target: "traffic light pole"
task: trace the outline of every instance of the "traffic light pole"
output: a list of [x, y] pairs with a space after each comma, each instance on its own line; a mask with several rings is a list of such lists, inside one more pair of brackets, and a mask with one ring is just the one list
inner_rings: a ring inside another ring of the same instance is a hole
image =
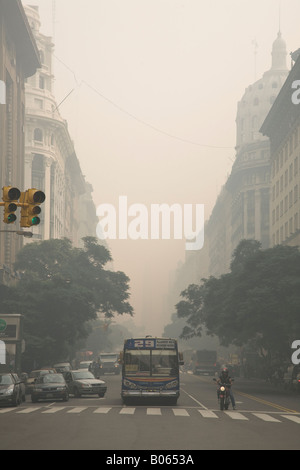
[[28, 238], [32, 238], [33, 234], [32, 232], [21, 231], [13, 230], [0, 230], [0, 232], [5, 233], [17, 233], [15, 234], [20, 235]]

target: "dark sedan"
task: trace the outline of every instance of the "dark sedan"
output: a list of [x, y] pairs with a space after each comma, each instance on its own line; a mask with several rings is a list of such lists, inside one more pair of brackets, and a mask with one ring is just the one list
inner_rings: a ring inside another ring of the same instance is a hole
[[76, 395], [74, 396], [79, 397], [82, 395], [89, 395], [96, 394], [100, 397], [104, 397], [107, 390], [107, 387], [105, 382], [96, 378], [91, 372], [83, 370], [79, 370], [75, 371], [70, 371], [65, 373], [65, 377], [68, 387], [70, 393]]
[[41, 376], [36, 379], [34, 386], [31, 392], [31, 398], [32, 402], [36, 402], [41, 399], [49, 399], [53, 400], [60, 399], [64, 401], [69, 401], [69, 394], [68, 390], [67, 385], [62, 374], [47, 374]]
[[22, 400], [22, 391], [20, 379], [14, 374], [8, 373], [0, 373], [0, 404], [10, 404], [16, 406], [20, 404]]

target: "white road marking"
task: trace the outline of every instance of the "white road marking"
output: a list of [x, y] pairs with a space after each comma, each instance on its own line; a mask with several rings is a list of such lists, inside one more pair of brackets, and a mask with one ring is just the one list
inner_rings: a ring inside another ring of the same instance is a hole
[[41, 407], [29, 407], [24, 409], [16, 412], [19, 414], [28, 414], [34, 411], [41, 409]]
[[77, 414], [75, 413], [80, 413], [88, 408], [86, 407], [76, 407], [72, 409], [66, 412], [68, 413], [72, 413]]
[[247, 420], [249, 419], [240, 413], [233, 411], [224, 411], [224, 413], [225, 413], [231, 418], [235, 420]]
[[173, 409], [173, 412], [175, 416], [190, 416], [188, 412], [186, 411], [188, 410], [182, 409]]
[[207, 418], [218, 418], [218, 417], [213, 411], [207, 410], [198, 410], [199, 412], [202, 416], [202, 417]]
[[104, 414], [108, 413], [111, 409], [112, 408], [108, 408], [102, 407], [100, 408], [98, 408], [92, 412], [95, 413], [99, 413]]
[[255, 416], [264, 421], [269, 422], [282, 422], [274, 417], [264, 413], [251, 413]]
[[159, 408], [147, 408], [147, 415], [161, 415], [161, 409]]
[[135, 412], [135, 408], [130, 408], [124, 407], [126, 408], [122, 408], [120, 411], [120, 414], [129, 414], [133, 415]]
[[300, 417], [291, 415], [281, 415], [281, 416], [290, 420], [298, 424], [300, 424]]
[[45, 411], [41, 412], [44, 414], [52, 414], [64, 409], [66, 408], [62, 406], [60, 407], [53, 407], [49, 408]]

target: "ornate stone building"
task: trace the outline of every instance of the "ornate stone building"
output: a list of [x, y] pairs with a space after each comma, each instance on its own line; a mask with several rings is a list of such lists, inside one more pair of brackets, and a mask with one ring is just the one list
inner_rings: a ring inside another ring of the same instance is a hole
[[218, 276], [228, 271], [234, 250], [242, 239], [255, 239], [261, 242], [263, 248], [268, 248], [270, 244], [270, 146], [268, 137], [262, 135], [259, 131], [265, 118], [273, 104], [289, 73], [286, 62], [287, 53], [286, 45], [279, 32], [277, 38], [272, 45], [272, 59], [271, 68], [263, 74], [262, 78], [246, 88], [245, 92], [237, 107], [236, 126], [236, 156], [231, 173], [218, 198], [209, 221], [205, 237], [209, 244], [210, 274]]
[[[25, 79], [35, 74], [40, 65], [38, 50], [22, 5], [19, 0], [0, 0], [0, 80], [5, 83], [6, 93], [6, 104], [0, 104], [0, 187], [11, 185], [17, 187], [23, 192], [24, 188], [24, 135], [25, 113], [25, 96], [24, 83]], [[12, 274], [12, 268], [17, 253], [22, 246], [23, 238], [15, 233], [9, 233], [19, 229], [20, 216], [19, 211], [17, 222], [8, 226], [3, 223], [2, 209], [1, 207], [0, 226], [0, 282], [10, 282]]]
[[[61, 116], [55, 98], [53, 90], [53, 69], [52, 62], [54, 46], [51, 39], [40, 32], [40, 20], [38, 7], [26, 6], [25, 10], [38, 47], [41, 63], [41, 68], [38, 73], [26, 81], [26, 129], [25, 152], [25, 184], [29, 187], [35, 187], [44, 191], [46, 195], [46, 200], [42, 207], [41, 224], [33, 229], [34, 239], [69, 238], [75, 246], [79, 246], [81, 237], [87, 235], [96, 235], [96, 210], [93, 204], [91, 194], [92, 188], [85, 180], [68, 129], [67, 123]], [[89, 201], [89, 221], [85, 211], [87, 207], [87, 201]]]
[[261, 133], [270, 138], [271, 158], [271, 166], [270, 229], [271, 245], [284, 244], [292, 246], [300, 246], [300, 196], [299, 192], [300, 188], [300, 102], [299, 98], [300, 62], [300, 57], [298, 53], [298, 57], [274, 104], [267, 116], [261, 128]]

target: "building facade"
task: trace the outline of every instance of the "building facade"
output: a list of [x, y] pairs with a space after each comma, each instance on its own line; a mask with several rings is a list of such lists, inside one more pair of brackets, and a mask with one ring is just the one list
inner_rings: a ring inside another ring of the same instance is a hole
[[[24, 188], [24, 136], [25, 114], [25, 94], [24, 83], [27, 78], [35, 74], [40, 65], [38, 50], [22, 5], [19, 0], [0, 0], [0, 79], [5, 85], [6, 97], [5, 104], [0, 104], [0, 181], [1, 187], [6, 186], [18, 187], [22, 192]], [[0, 228], [0, 282], [10, 282], [13, 273], [12, 269], [17, 253], [21, 248], [23, 243], [23, 237], [11, 232], [13, 230], [18, 230], [20, 218], [18, 213], [17, 223], [9, 225], [3, 224], [2, 209], [1, 207]]]
[[[52, 61], [54, 44], [51, 39], [40, 32], [40, 20], [38, 7], [24, 6], [38, 48], [41, 64], [40, 71], [28, 79], [25, 87], [26, 91], [26, 128], [25, 151], [25, 184], [29, 187], [35, 187], [44, 191], [46, 195], [46, 202], [42, 205], [41, 224], [33, 229], [35, 239], [48, 240], [46, 239], [67, 237], [71, 240], [74, 246], [80, 246], [80, 237], [96, 234], [96, 210], [93, 204], [91, 195], [92, 187], [85, 180], [68, 129], [67, 123], [61, 116], [54, 96], [53, 85], [54, 78]], [[84, 211], [87, 207], [87, 201], [89, 201], [89, 211], [94, 214], [88, 224], [86, 220], [87, 216]], [[81, 222], [83, 218], [86, 223]]]
[[266, 118], [261, 128], [262, 134], [270, 139], [271, 159], [271, 187], [270, 210], [271, 227], [270, 234], [271, 245], [284, 244], [292, 246], [300, 246], [300, 197], [299, 193], [300, 185], [300, 108], [299, 91], [295, 90], [295, 85], [300, 79], [300, 58], [299, 55], [272, 108]]
[[272, 46], [272, 56], [271, 67], [259, 80], [247, 87], [243, 96], [237, 105], [236, 126], [236, 155], [231, 173], [223, 188], [217, 200], [208, 224], [206, 239], [208, 238], [210, 257], [209, 255], [210, 264], [209, 268], [211, 275], [219, 276], [229, 270], [233, 252], [242, 239], [255, 239], [261, 242], [263, 250], [270, 247], [270, 192], [271, 180], [270, 145], [268, 137], [263, 135], [259, 132], [262, 124], [274, 102], [288, 75], [286, 44], [279, 32]]

